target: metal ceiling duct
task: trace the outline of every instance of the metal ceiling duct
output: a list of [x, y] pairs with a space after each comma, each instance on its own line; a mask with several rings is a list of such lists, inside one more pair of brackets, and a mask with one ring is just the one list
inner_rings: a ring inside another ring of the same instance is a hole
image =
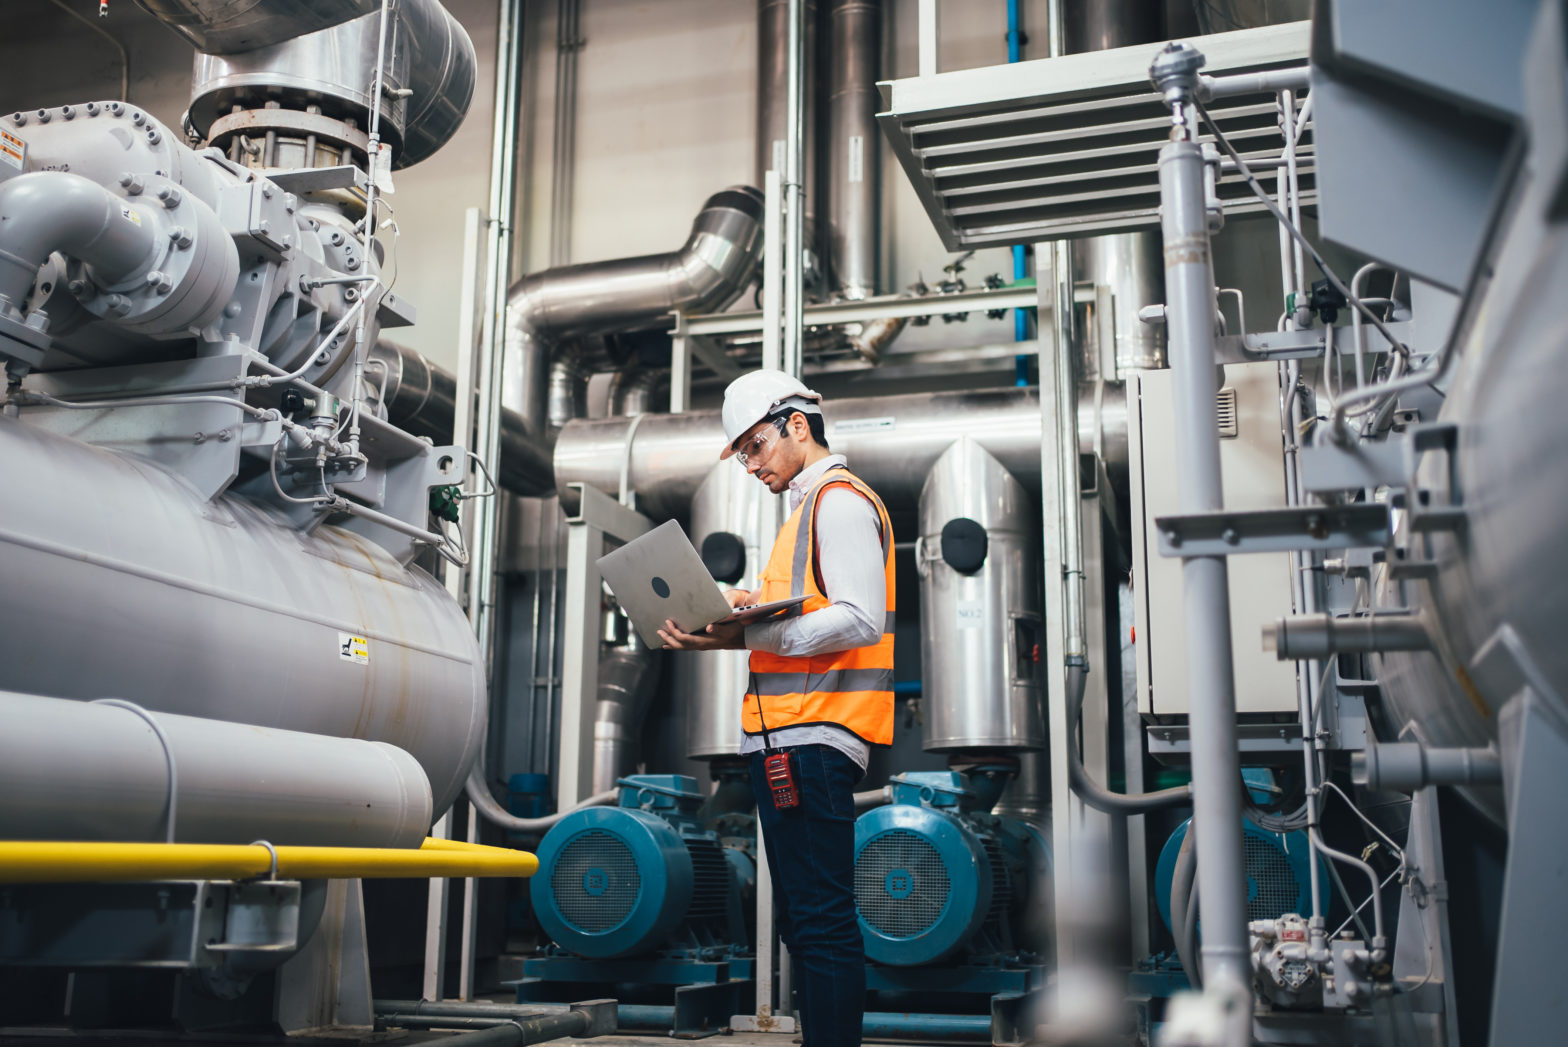
[[379, 0], [253, 0], [249, 3], [235, 3], [230, 0], [135, 0], [139, 6], [191, 43], [198, 51], [213, 54], [230, 54], [272, 45], [376, 12], [380, 6]]
[[705, 313], [724, 309], [751, 283], [761, 259], [763, 196], [750, 186], [731, 186], [709, 197], [693, 223], [691, 234], [680, 249], [665, 253], [560, 267], [526, 276], [514, 285], [508, 299], [505, 339], [504, 404], [521, 413], [528, 433], [547, 440], [555, 427], [551, 426], [552, 370], [555, 398], [566, 405], [555, 409], [556, 420], [564, 421], [587, 374], [564, 347], [566, 338], [642, 329], [667, 322], [672, 312]]
[[[189, 116], [193, 128], [219, 145], [233, 135], [262, 138], [268, 133], [338, 141], [363, 154], [380, 39], [380, 13], [376, 12], [311, 32], [308, 22], [279, 42], [234, 53], [207, 53], [199, 50], [195, 60]], [[456, 131], [468, 109], [475, 86], [478, 59], [465, 29], [435, 0], [402, 0], [392, 9], [396, 24], [388, 31], [381, 137], [392, 144], [397, 167], [406, 167], [432, 156]], [[314, 166], [314, 150], [310, 150], [304, 166]]]
[[877, 217], [879, 199], [881, 138], [874, 120], [881, 101], [876, 86], [880, 64], [882, 37], [881, 0], [832, 0], [828, 16], [831, 59], [829, 73], [828, 133], [830, 264], [833, 282], [842, 298], [859, 300], [879, 291]]
[[[967, 434], [1029, 488], [1037, 487], [1040, 468], [1041, 422], [1037, 390], [1030, 388], [1003, 389], [830, 400], [824, 407], [831, 450], [846, 453], [855, 472], [873, 486], [893, 511], [913, 509], [930, 468], [954, 441]], [[683, 517], [715, 461], [723, 436], [718, 410], [644, 416], [628, 446], [629, 419], [576, 420], [566, 425], [556, 441], [554, 457], [557, 488], [580, 481], [613, 495], [619, 492], [622, 463], [630, 454], [628, 481], [637, 494], [639, 511], [656, 519]], [[1121, 440], [1107, 439], [1103, 451], [1109, 470], [1126, 473], [1125, 428]], [[1093, 397], [1080, 401], [1080, 447], [1093, 450]], [[1112, 421], [1126, 411], [1119, 392], [1108, 389], [1100, 414]]]

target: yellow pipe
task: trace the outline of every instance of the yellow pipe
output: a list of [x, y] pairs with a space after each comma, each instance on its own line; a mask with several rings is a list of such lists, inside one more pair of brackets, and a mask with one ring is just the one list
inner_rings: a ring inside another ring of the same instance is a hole
[[[274, 860], [266, 847], [256, 845], [177, 844], [55, 841], [0, 841], [0, 883], [59, 882], [114, 882], [177, 879], [247, 879], [270, 874]], [[528, 877], [537, 872], [538, 860], [533, 853], [468, 843], [427, 839], [419, 849], [277, 846], [277, 877], [285, 879], [347, 878]]]

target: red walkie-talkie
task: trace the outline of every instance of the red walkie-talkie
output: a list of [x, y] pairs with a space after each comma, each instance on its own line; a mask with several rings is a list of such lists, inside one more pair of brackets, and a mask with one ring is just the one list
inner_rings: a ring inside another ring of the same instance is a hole
[[782, 811], [797, 807], [800, 800], [795, 778], [793, 754], [786, 750], [773, 750], [771, 740], [763, 715], [761, 697], [757, 690], [756, 677], [754, 672], [751, 676], [751, 689], [757, 700], [759, 717], [765, 744], [764, 777], [771, 792], [775, 809]]
[[775, 809], [784, 810], [796, 807], [800, 801], [795, 782], [792, 755], [786, 751], [780, 751], [766, 756], [764, 762], [764, 772], [767, 783], [772, 793]]

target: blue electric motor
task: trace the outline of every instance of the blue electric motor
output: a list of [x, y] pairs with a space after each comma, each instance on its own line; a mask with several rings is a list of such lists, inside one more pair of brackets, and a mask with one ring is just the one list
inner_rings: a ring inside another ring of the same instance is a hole
[[[1281, 834], [1262, 829], [1248, 821], [1243, 821], [1243, 847], [1247, 886], [1246, 914], [1248, 921], [1275, 919], [1288, 913], [1311, 914], [1309, 842], [1304, 832]], [[1163, 845], [1155, 868], [1155, 894], [1162, 920], [1171, 929], [1170, 897], [1178, 853], [1191, 823], [1188, 818], [1174, 830]], [[1320, 887], [1321, 901], [1326, 905], [1327, 897]], [[1320, 883], [1328, 883], [1326, 870]]]
[[710, 956], [750, 949], [742, 903], [756, 873], [751, 858], [737, 848], [722, 846], [716, 833], [704, 831], [696, 815], [703, 801], [694, 778], [677, 775], [640, 775], [622, 779], [618, 806], [585, 808], [567, 815], [545, 835], [538, 849], [539, 868], [531, 882], [532, 905], [541, 926], [563, 949], [587, 958], [606, 959], [662, 953]]
[[1049, 902], [1050, 853], [1043, 835], [1027, 822], [986, 814], [1000, 789], [976, 788], [956, 772], [919, 772], [892, 778], [892, 802], [864, 813], [856, 822], [855, 892], [867, 960], [891, 966], [929, 965], [960, 958], [976, 964], [1041, 950], [1043, 931], [1029, 918]]

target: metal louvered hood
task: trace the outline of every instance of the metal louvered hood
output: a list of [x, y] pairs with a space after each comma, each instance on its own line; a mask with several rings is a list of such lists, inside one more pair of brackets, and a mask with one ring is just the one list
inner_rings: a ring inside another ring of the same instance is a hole
[[[1169, 115], [1148, 80], [1149, 64], [1161, 45], [1142, 45], [880, 83], [885, 110], [877, 117], [940, 236], [950, 251], [1158, 227], [1157, 156], [1168, 139]], [[1201, 37], [1207, 75], [1234, 74], [1305, 63], [1309, 52], [1309, 22], [1299, 22]], [[1208, 108], [1246, 160], [1278, 157], [1282, 143], [1274, 95], [1263, 92], [1215, 100]], [[1226, 166], [1217, 191], [1229, 214], [1262, 209], [1238, 175]], [[1304, 204], [1316, 202], [1310, 126], [1300, 143], [1299, 168]], [[1261, 165], [1254, 172], [1271, 189], [1275, 167]]]

